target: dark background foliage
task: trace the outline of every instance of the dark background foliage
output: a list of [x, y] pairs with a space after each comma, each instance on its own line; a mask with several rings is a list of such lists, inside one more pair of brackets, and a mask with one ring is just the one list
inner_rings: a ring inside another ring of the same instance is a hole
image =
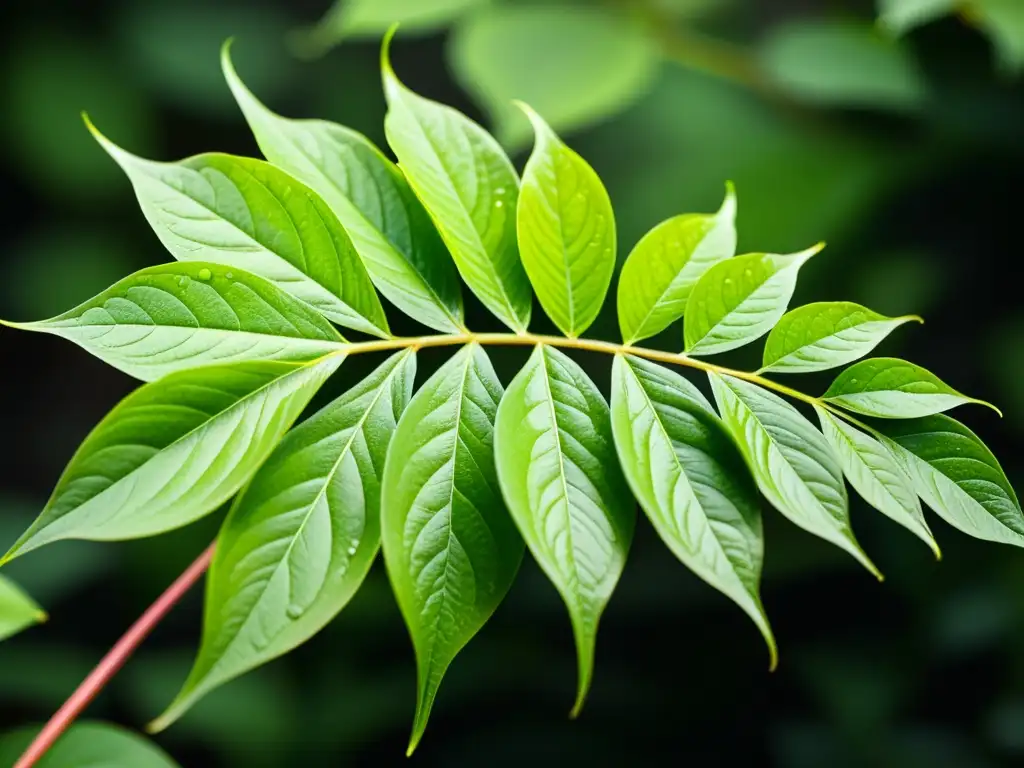
[[[1005, 420], [979, 408], [960, 415], [988, 441], [1019, 488], [1024, 486], [1024, 319], [1017, 258], [1024, 165], [1024, 86], [982, 33], [954, 16], [915, 30], [879, 64], [828, 41], [773, 58], [767, 40], [786, 25], [839, 24], [880, 41], [870, 1], [625, 0], [600, 5], [622, 15], [622, 36], [636, 23], [661, 52], [628, 91], [562, 132], [606, 180], [619, 219], [620, 260], [644, 230], [673, 213], [717, 209], [726, 178], [738, 184], [740, 250], [794, 251], [824, 238], [830, 247], [803, 270], [797, 301], [849, 298], [886, 313], [926, 315], [926, 326], [901, 329], [883, 348], [933, 369], [956, 387], [1003, 406]], [[796, 529], [767, 507], [764, 599], [781, 645], [781, 667], [769, 675], [763, 644], [743, 614], [677, 563], [643, 523], [620, 587], [602, 623], [592, 697], [579, 721], [567, 721], [576, 671], [569, 625], [557, 595], [528, 558], [506, 603], [450, 671], [416, 761], [431, 765], [644, 765], [889, 766], [941, 768], [1017, 765], [1024, 759], [1024, 551], [967, 539], [932, 517], [945, 560], [937, 564], [920, 542], [858, 501], [852, 515], [860, 538], [888, 579], [880, 586], [844, 553]], [[293, 56], [288, 33], [322, 16], [327, 0], [223, 2], [192, 0], [102, 0], [78, 3], [5, 3], [0, 11], [0, 168], [4, 203], [0, 245], [0, 317], [32, 320], [60, 312], [138, 268], [170, 260], [138, 211], [127, 180], [82, 128], [82, 108], [116, 143], [145, 156], [171, 160], [210, 149], [255, 155], [257, 149], [218, 72], [218, 44], [234, 34], [237, 69], [262, 99], [284, 114], [338, 119], [383, 143], [376, 39], [349, 40], [312, 62]], [[385, 765], [400, 762], [412, 715], [415, 673], [410, 645], [379, 562], [358, 597], [326, 631], [293, 654], [215, 692], [157, 740], [185, 766]], [[62, 543], [32, 554], [5, 569], [48, 609], [51, 621], [0, 645], [0, 730], [46, 719], [124, 629], [214, 536], [222, 512], [185, 529], [155, 539], [119, 544]], [[6, 547], [39, 509], [78, 442], [134, 383], [63, 341], [0, 330], [0, 423], [6, 448], [0, 467], [0, 548]], [[197, 589], [171, 615], [91, 708], [90, 714], [139, 727], [163, 708], [185, 676], [198, 640], [202, 596]], [[460, 83], [478, 83], [479, 65], [460, 57], [456, 32], [440, 29], [395, 44], [395, 68], [412, 88], [490, 120]], [[539, 89], [551, 79], [539, 55], [508, 65]], [[322, 398], [356, 381], [376, 360], [346, 362]], [[494, 353], [506, 384], [525, 354]], [[614, 313], [609, 307], [591, 333], [615, 337]], [[596, 38], [573, 44], [599, 59], [610, 49]], [[522, 130], [503, 117], [502, 135], [521, 150]], [[604, 387], [608, 361], [580, 357]], [[502, 6], [599, 4], [502, 0]], [[421, 356], [421, 377], [443, 358], [431, 352]], [[475, 304], [470, 313], [480, 329], [495, 325]], [[678, 327], [653, 342], [678, 349]], [[827, 385], [827, 375], [802, 381], [812, 392]], [[537, 95], [555, 105], [579, 93]], [[729, 362], [752, 364], [750, 349]]]

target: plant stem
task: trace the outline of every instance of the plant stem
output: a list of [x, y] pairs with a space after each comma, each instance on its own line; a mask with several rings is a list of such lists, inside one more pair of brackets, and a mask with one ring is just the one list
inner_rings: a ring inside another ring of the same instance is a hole
[[14, 768], [31, 768], [53, 745], [62, 734], [97, 695], [152, 630], [192, 586], [198, 581], [208, 568], [214, 551], [212, 543], [167, 589], [143, 614], [117, 642], [96, 667], [46, 724], [16, 763]]

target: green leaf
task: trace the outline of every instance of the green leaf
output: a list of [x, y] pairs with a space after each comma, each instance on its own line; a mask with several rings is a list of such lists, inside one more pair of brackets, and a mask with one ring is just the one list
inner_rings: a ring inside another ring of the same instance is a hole
[[690, 293], [701, 276], [713, 265], [735, 255], [736, 233], [735, 225], [736, 201], [734, 187], [729, 183], [723, 203], [717, 214], [682, 214], [663, 221], [648, 232], [635, 246], [623, 266], [618, 285], [618, 314], [622, 336], [627, 345], [655, 335], [683, 316]]
[[986, 402], [968, 397], [954, 390], [924, 368], [902, 360], [891, 358], [871, 358], [857, 363], [839, 374], [822, 397], [826, 400], [856, 413], [883, 418], [917, 418], [941, 412], [966, 403], [974, 403], [987, 406], [1001, 414], [996, 407]]
[[520, 262], [516, 244], [516, 206], [519, 183], [515, 171], [500, 145], [479, 125], [452, 108], [416, 95], [399, 81], [391, 67], [388, 56], [391, 34], [382, 47], [382, 70], [388, 110], [384, 123], [388, 141], [411, 185], [433, 219], [465, 282], [489, 310], [514, 331], [523, 332], [529, 324], [532, 300], [530, 284]]
[[52, 319], [24, 324], [6, 323], [16, 328], [50, 333], [70, 340], [111, 365], [143, 381], [153, 381], [176, 371], [207, 365], [259, 360], [309, 361], [344, 347], [344, 340], [321, 315], [279, 289], [272, 283], [240, 270], [203, 262], [178, 262], [145, 269], [129, 276], [96, 297]]
[[222, 527], [207, 582], [203, 639], [196, 662], [182, 689], [165, 713], [150, 726], [150, 731], [164, 729], [211, 689], [296, 647], [321, 630], [349, 601], [363, 582], [379, 547], [381, 482], [387, 449], [397, 421], [411, 397], [416, 366], [414, 353], [408, 349], [393, 356], [360, 383], [301, 424], [284, 438], [236, 501]]
[[715, 398], [724, 422], [745, 455], [761, 491], [775, 507], [798, 526], [847, 551], [881, 581], [881, 575], [856, 541], [849, 522], [848, 498], [840, 465], [823, 435], [791, 405], [779, 397], [750, 382], [709, 372]]
[[929, 506], [951, 525], [972, 536], [985, 540], [1024, 546], [1024, 515], [1016, 495], [998, 462], [991, 452], [973, 432], [959, 422], [945, 415], [933, 415], [917, 419], [881, 422], [876, 427], [887, 437], [886, 444], [900, 461], [912, 479], [915, 489]]
[[382, 487], [382, 543], [388, 574], [415, 647], [419, 679], [416, 713], [409, 749], [411, 754], [422, 736], [441, 680], [453, 658], [485, 624], [509, 590], [522, 558], [523, 544], [501, 500], [494, 464], [494, 420], [503, 389], [482, 347], [474, 344], [462, 349], [423, 385], [401, 417], [387, 456]]
[[958, 0], [878, 0], [877, 4], [880, 24], [889, 31], [897, 35], [902, 35], [917, 27], [928, 23], [953, 12], [958, 4]]
[[616, 236], [614, 215], [610, 199], [598, 175], [584, 159], [565, 145], [537, 113], [525, 104], [520, 104], [535, 128], [536, 144], [524, 170], [517, 211], [518, 242], [523, 265], [543, 308], [559, 329], [570, 338], [578, 337], [593, 323], [601, 309], [615, 268]]
[[501, 488], [508, 507], [531, 552], [564, 599], [574, 630], [578, 660], [578, 692], [572, 715], [581, 710], [592, 679], [594, 649], [599, 620], [621, 574], [635, 528], [635, 507], [615, 453], [609, 408], [598, 389], [577, 364], [556, 349], [539, 345], [527, 364], [513, 380], [500, 404], [496, 423], [495, 454]]
[[[104, 723], [87, 721], [74, 724], [34, 766], [42, 768], [178, 768], [178, 764], [156, 745], [140, 736], [119, 726]], [[38, 732], [39, 728], [30, 726], [0, 736], [0, 764], [13, 765]]]
[[12, 581], [0, 574], [0, 640], [6, 639], [35, 624], [46, 621], [47, 615], [25, 592]]
[[222, 50], [222, 67], [229, 85], [252, 130], [264, 155], [273, 163], [312, 188], [328, 204], [346, 230], [377, 289], [399, 309], [425, 325], [441, 332], [464, 332], [463, 307], [458, 274], [435, 227], [400, 170], [363, 135], [335, 123], [319, 120], [289, 120], [269, 110], [244, 86], [231, 63], [228, 42]]
[[841, 21], [798, 21], [777, 26], [769, 34], [761, 50], [762, 65], [770, 78], [776, 85], [794, 97], [813, 103], [838, 106], [873, 107], [901, 111], [911, 111], [920, 107], [926, 99], [926, 86], [912, 55], [902, 44], [865, 23]]
[[795, 289], [798, 271], [806, 261], [821, 250], [823, 243], [801, 252], [787, 255], [755, 253], [735, 257], [716, 264], [707, 270], [692, 289], [685, 310], [684, 332], [686, 352], [696, 354], [714, 354], [740, 347], [755, 340], [769, 331], [784, 314]]
[[136, 157], [107, 140], [87, 121], [96, 139], [124, 170], [134, 187], [144, 214], [155, 232], [174, 257], [182, 261], [201, 260], [245, 270], [264, 277], [339, 324], [378, 336], [388, 336], [387, 320], [367, 274], [340, 222], [316, 193], [274, 166], [263, 161], [215, 153], [202, 154], [174, 163], [155, 162]]
[[919, 499], [906, 472], [895, 460], [889, 449], [873, 437], [836, 417], [823, 408], [815, 406], [825, 438], [837, 457], [844, 474], [854, 488], [872, 506], [919, 537], [930, 546], [937, 558], [941, 558], [940, 550], [924, 518]]
[[528, 126], [512, 104], [514, 98], [530, 103], [558, 131], [574, 130], [615, 115], [645, 93], [659, 70], [660, 57], [654, 38], [639, 25], [610, 10], [577, 6], [526, 5], [518, 7], [498, 3], [473, 14], [454, 29], [447, 52], [455, 78], [484, 106], [494, 122], [500, 138], [508, 145], [518, 147], [529, 139]]
[[777, 662], [777, 647], [760, 599], [759, 588], [763, 556], [763, 537], [758, 495], [743, 458], [726, 429], [700, 391], [680, 375], [635, 357], [616, 356], [613, 366], [611, 410], [615, 444], [628, 484], [662, 539], [684, 564], [739, 605], [752, 618], [768, 644], [773, 669]]
[[825, 370], [850, 363], [871, 351], [898, 326], [911, 321], [923, 322], [919, 317], [912, 315], [889, 318], [852, 302], [820, 302], [801, 306], [784, 315], [768, 336], [764, 351], [762, 372], [804, 373]]
[[446, 26], [474, 8], [488, 4], [490, 0], [364, 0], [337, 0], [316, 25], [298, 34], [295, 41], [301, 53], [307, 56], [320, 56], [347, 38], [376, 38], [396, 24], [400, 24], [403, 34], [424, 34], [433, 32]]
[[1018, 72], [1024, 65], [1024, 5], [1018, 0], [970, 0], [965, 6], [965, 16], [972, 24], [985, 32], [992, 40], [997, 52], [1001, 66], [1011, 72]]
[[115, 407], [87, 437], [69, 463], [44, 510], [0, 562], [60, 539], [117, 540], [149, 536], [177, 528], [208, 514], [233, 495], [260, 466], [326, 378], [342, 363], [343, 355], [333, 354], [312, 363], [254, 362], [181, 371], [139, 388]]

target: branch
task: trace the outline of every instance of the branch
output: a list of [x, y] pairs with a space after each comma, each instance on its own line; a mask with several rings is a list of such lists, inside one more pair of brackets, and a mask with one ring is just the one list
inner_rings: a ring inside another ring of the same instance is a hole
[[212, 543], [167, 589], [145, 612], [117, 642], [96, 667], [46, 724], [19, 759], [13, 768], [30, 768], [36, 764], [118, 671], [141, 643], [170, 610], [202, 576], [208, 568], [214, 552]]

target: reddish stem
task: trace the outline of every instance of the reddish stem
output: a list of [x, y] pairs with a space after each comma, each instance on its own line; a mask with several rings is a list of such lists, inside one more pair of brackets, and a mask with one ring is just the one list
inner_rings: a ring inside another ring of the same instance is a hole
[[98, 694], [146, 637], [172, 608], [202, 576], [209, 566], [215, 546], [211, 544], [167, 589], [145, 612], [117, 642], [89, 675], [51, 718], [22, 755], [13, 768], [31, 768], [53, 745], [61, 735]]

